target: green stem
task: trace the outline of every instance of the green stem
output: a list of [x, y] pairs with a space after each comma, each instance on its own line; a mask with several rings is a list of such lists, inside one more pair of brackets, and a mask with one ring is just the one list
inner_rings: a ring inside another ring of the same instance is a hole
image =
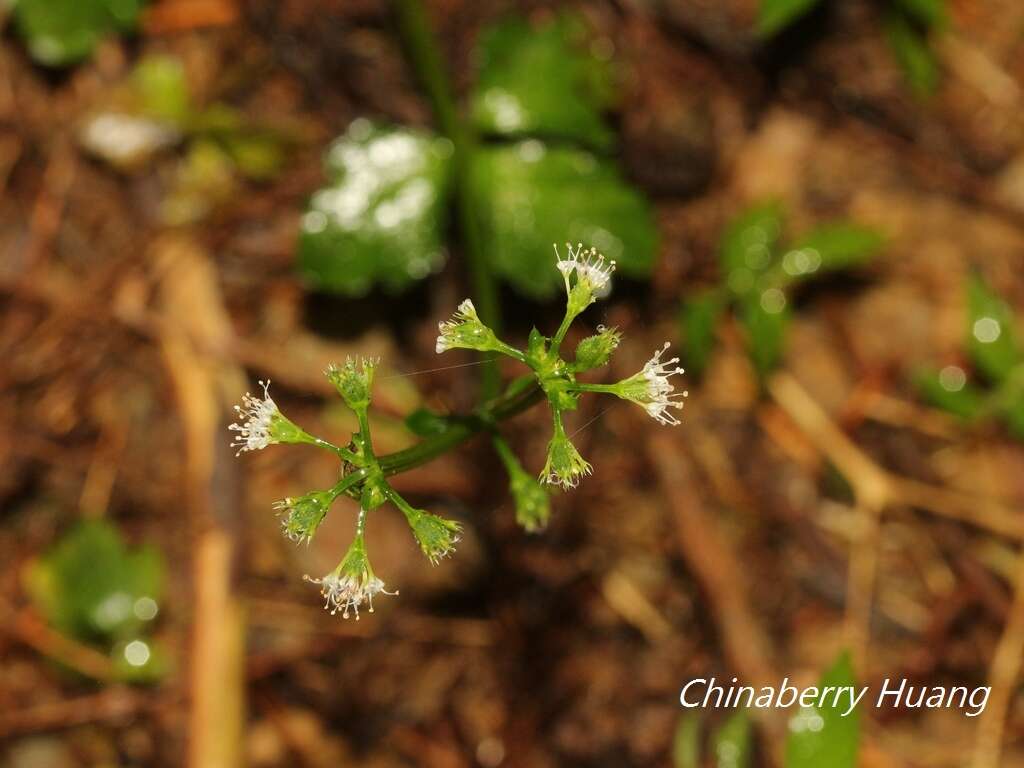
[[585, 392], [610, 394], [620, 396], [618, 384], [607, 384], [585, 383], [578, 382], [570, 386], [570, 390], [574, 391]]
[[471, 415], [453, 422], [449, 428], [439, 435], [424, 440], [410, 448], [380, 457], [377, 461], [387, 477], [426, 463], [450, 450], [480, 432], [492, 429], [494, 424], [524, 411], [541, 400], [544, 396], [539, 386], [535, 386], [508, 391]]
[[[472, 155], [475, 149], [475, 138], [470, 127], [459, 115], [437, 43], [422, 4], [417, 0], [395, 0], [399, 24], [409, 57], [429, 96], [441, 128], [452, 142], [454, 148], [453, 161], [457, 214], [473, 288], [475, 304], [482, 321], [498, 333], [502, 327], [497, 285], [484, 249], [483, 237], [474, 209], [474, 196], [472, 186]], [[492, 360], [484, 363], [481, 374], [481, 392], [485, 400], [498, 394], [500, 379], [497, 364]]]
[[328, 441], [313, 436], [303, 432], [303, 442], [335, 453], [344, 460], [350, 462], [355, 463], [357, 459], [356, 455], [347, 449], [333, 444]]

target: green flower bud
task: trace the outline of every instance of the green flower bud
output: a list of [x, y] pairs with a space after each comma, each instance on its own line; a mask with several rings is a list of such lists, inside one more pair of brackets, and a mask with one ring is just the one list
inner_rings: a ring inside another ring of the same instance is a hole
[[336, 496], [332, 490], [312, 492], [296, 498], [289, 497], [277, 502], [273, 506], [279, 513], [284, 515], [282, 519], [282, 526], [285, 536], [295, 542], [309, 542], [312, 538], [325, 516]]
[[575, 354], [574, 369], [577, 372], [587, 371], [607, 364], [621, 340], [621, 333], [615, 328], [607, 328], [598, 325], [598, 334], [584, 339], [578, 344]]
[[591, 474], [592, 468], [590, 464], [584, 460], [575, 447], [565, 434], [561, 421], [560, 415], [556, 411], [555, 418], [555, 428], [553, 436], [548, 446], [547, 460], [539, 478], [540, 482], [550, 484], [560, 485], [565, 489], [577, 487], [581, 476]]
[[420, 513], [411, 517], [407, 516], [415, 538], [422, 551], [431, 563], [436, 565], [439, 561], [453, 552], [455, 545], [460, 540], [461, 525], [454, 521], [442, 518], [422, 510], [414, 510]]
[[350, 357], [342, 367], [332, 363], [325, 372], [326, 377], [336, 388], [349, 407], [355, 411], [365, 411], [370, 404], [372, 384], [376, 366], [379, 360], [369, 358], [362, 358], [357, 369], [357, 362]]
[[549, 495], [537, 480], [524, 472], [520, 471], [513, 474], [510, 478], [510, 488], [515, 502], [517, 522], [527, 531], [532, 532], [539, 531], [547, 526], [551, 513]]

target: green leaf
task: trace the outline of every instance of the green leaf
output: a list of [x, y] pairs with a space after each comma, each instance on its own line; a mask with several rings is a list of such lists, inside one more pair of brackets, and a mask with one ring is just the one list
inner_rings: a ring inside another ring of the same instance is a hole
[[882, 245], [883, 238], [877, 231], [849, 222], [840, 221], [826, 224], [816, 228], [800, 237], [783, 256], [781, 264], [788, 277], [798, 278], [810, 275], [821, 270], [835, 270], [857, 266], [869, 260]]
[[65, 536], [54, 548], [31, 567], [28, 574], [29, 590], [38, 608], [57, 629], [80, 638], [116, 638], [135, 631], [155, 613], [156, 602], [160, 596], [164, 574], [164, 560], [158, 550], [146, 546], [129, 552], [116, 529], [103, 521], [83, 522]]
[[170, 665], [168, 654], [162, 645], [144, 637], [132, 637], [115, 644], [111, 650], [110, 657], [118, 679], [134, 683], [150, 683], [158, 681], [167, 675]]
[[359, 119], [329, 148], [325, 164], [330, 183], [315, 193], [304, 216], [299, 243], [300, 270], [315, 287], [352, 296], [364, 295], [376, 284], [396, 293], [441, 267], [445, 259], [443, 239], [452, 150], [450, 141], [420, 131], [404, 128], [381, 128]]
[[679, 719], [674, 736], [672, 751], [674, 768], [700, 768], [700, 733], [701, 719], [699, 714], [694, 712], [686, 712]]
[[144, 58], [136, 65], [131, 75], [131, 87], [138, 104], [139, 111], [146, 116], [169, 122], [181, 128], [189, 119], [192, 109], [191, 98], [184, 68], [180, 60], [174, 56], [152, 55]]
[[913, 17], [920, 23], [928, 27], [941, 27], [945, 25], [948, 19], [945, 0], [894, 0], [896, 5], [907, 14]]
[[1000, 417], [1013, 437], [1019, 440], [1024, 440], [1024, 396], [1019, 396], [1012, 402], [1003, 406], [1000, 410]]
[[822, 0], [761, 0], [757, 24], [757, 34], [763, 38], [772, 37], [786, 27], [790, 25], [817, 5]]
[[646, 277], [650, 272], [656, 255], [657, 235], [651, 206], [639, 192], [623, 181], [613, 163], [584, 150], [544, 145], [535, 139], [512, 145], [481, 148], [474, 154], [473, 197], [497, 273], [526, 295], [540, 299], [548, 298], [562, 290], [562, 278], [555, 268], [551, 249], [552, 243], [577, 242], [594, 247], [617, 262], [618, 273], [630, 277]]
[[984, 396], [980, 390], [961, 381], [958, 375], [946, 369], [942, 372], [923, 370], [914, 375], [914, 382], [925, 401], [932, 405], [955, 415], [965, 420], [972, 420], [980, 415], [983, 405]]
[[745, 710], [738, 710], [717, 730], [712, 739], [712, 745], [714, 764], [717, 768], [747, 768], [752, 764], [753, 742], [753, 736], [750, 718]]
[[449, 429], [450, 423], [447, 418], [426, 408], [418, 408], [405, 418], [405, 424], [414, 434], [420, 437], [430, 437], [442, 434]]
[[[847, 717], [841, 716], [847, 707], [841, 706], [803, 707], [790, 723], [790, 732], [787, 742], [785, 768], [855, 768], [858, 750], [860, 714], [856, 709]], [[849, 654], [843, 653], [820, 681], [819, 687], [855, 686]]]
[[111, 33], [133, 29], [144, 0], [15, 0], [13, 10], [16, 27], [24, 40], [33, 59], [42, 64], [57, 67], [73, 64], [89, 56], [100, 39]]
[[909, 84], [916, 95], [920, 97], [930, 97], [937, 89], [939, 78], [939, 66], [934, 54], [929, 46], [926, 36], [902, 13], [893, 11], [887, 14], [884, 25], [888, 43], [905, 75]]
[[789, 324], [790, 314], [787, 300], [780, 290], [776, 288], [752, 291], [741, 301], [739, 319], [746, 331], [748, 343], [748, 353], [759, 376], [763, 379], [773, 370], [784, 352], [785, 334]]
[[517, 17], [492, 26], [482, 36], [476, 53], [481, 67], [471, 101], [471, 117], [480, 133], [514, 137], [532, 136], [577, 141], [598, 149], [608, 148], [613, 143], [613, 135], [603, 122], [600, 111], [603, 99], [601, 89], [594, 86], [600, 82], [605, 65], [584, 52], [572, 38], [575, 25], [567, 18], [535, 28]]
[[718, 291], [708, 290], [684, 300], [681, 310], [680, 322], [684, 339], [684, 357], [687, 371], [698, 376], [706, 369], [714, 344], [714, 336], [717, 323], [726, 305]]
[[993, 382], [1003, 381], [1021, 359], [1014, 333], [1014, 317], [1008, 306], [977, 277], [972, 277], [968, 282], [967, 290], [968, 308], [968, 350], [977, 369]]
[[772, 261], [774, 248], [782, 232], [782, 208], [777, 202], [767, 202], [750, 207], [730, 222], [723, 233], [720, 245], [720, 261], [723, 275], [735, 294], [744, 294], [754, 286], [756, 276], [768, 268]]

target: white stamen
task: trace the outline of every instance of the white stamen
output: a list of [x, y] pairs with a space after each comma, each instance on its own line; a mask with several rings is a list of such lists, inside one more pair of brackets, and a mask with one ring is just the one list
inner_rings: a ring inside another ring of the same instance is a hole
[[359, 621], [359, 608], [363, 603], [367, 603], [370, 614], [374, 611], [372, 601], [376, 594], [397, 595], [398, 591], [390, 592], [384, 589], [384, 582], [378, 578], [374, 577], [367, 580], [359, 580], [350, 575], [332, 573], [320, 579], [303, 576], [306, 581], [320, 585], [322, 595], [325, 599], [325, 606], [335, 616], [340, 610], [343, 618], [348, 619], [350, 610], [355, 614], [355, 620]]
[[644, 366], [641, 372], [647, 383], [647, 392], [642, 404], [648, 414], [662, 424], [675, 426], [681, 422], [668, 410], [672, 408], [682, 410], [684, 406], [683, 400], [688, 396], [688, 391], [676, 392], [669, 380], [671, 376], [685, 372], [682, 367], [671, 367], [680, 361], [677, 357], [662, 361], [661, 356], [671, 346], [667, 341]]
[[571, 291], [569, 277], [575, 270], [577, 282], [585, 281], [590, 284], [592, 293], [598, 296], [606, 295], [610, 285], [611, 276], [615, 269], [617, 263], [613, 260], [608, 260], [594, 248], [584, 249], [582, 243], [578, 243], [575, 247], [566, 242], [567, 256], [562, 259], [555, 245], [556, 265], [564, 277], [567, 292]]
[[242, 404], [234, 406], [241, 423], [229, 425], [229, 429], [240, 433], [230, 445], [238, 449], [236, 456], [247, 451], [261, 450], [273, 442], [268, 431], [273, 419], [279, 412], [277, 405], [269, 395], [269, 381], [258, 383], [264, 388], [264, 398], [256, 397], [247, 392], [242, 399]]

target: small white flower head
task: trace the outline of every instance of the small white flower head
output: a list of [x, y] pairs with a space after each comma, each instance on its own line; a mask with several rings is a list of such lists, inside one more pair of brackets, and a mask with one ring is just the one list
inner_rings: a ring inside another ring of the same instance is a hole
[[592, 474], [592, 467], [581, 455], [566, 435], [560, 421], [556, 420], [555, 432], [548, 446], [547, 459], [539, 478], [539, 482], [560, 486], [565, 489], [575, 488], [583, 476]]
[[498, 343], [495, 333], [479, 319], [473, 302], [467, 298], [458, 307], [451, 319], [438, 324], [439, 333], [435, 348], [436, 353], [440, 354], [450, 349], [459, 348], [487, 351], [497, 349]]
[[510, 478], [510, 489], [514, 498], [516, 513], [516, 522], [529, 532], [535, 532], [544, 529], [547, 525], [551, 514], [549, 494], [537, 480], [521, 470]]
[[384, 582], [375, 576], [367, 558], [363, 538], [360, 534], [353, 543], [345, 557], [334, 571], [318, 580], [305, 575], [305, 580], [320, 585], [321, 594], [325, 600], [325, 608], [335, 615], [340, 611], [343, 618], [348, 618], [351, 611], [359, 621], [359, 611], [361, 606], [367, 604], [369, 613], [373, 612], [373, 599], [377, 594], [398, 595], [398, 591], [390, 592], [384, 588]]
[[[611, 288], [611, 280], [616, 264], [614, 260], [608, 260], [594, 248], [584, 249], [582, 243], [577, 243], [575, 247], [566, 242], [567, 255], [563, 258], [555, 245], [556, 265], [564, 280], [567, 294], [572, 305], [578, 305], [580, 311], [598, 298], [607, 296]], [[574, 272], [576, 277], [574, 284], [570, 282], [570, 277]]]
[[269, 395], [269, 381], [261, 382], [265, 397], [257, 397], [248, 392], [244, 395], [241, 405], [233, 406], [240, 419], [239, 423], [230, 425], [229, 429], [239, 433], [231, 443], [232, 447], [238, 448], [237, 455], [247, 451], [261, 450], [271, 444], [300, 442], [304, 434], [302, 430], [281, 414], [275, 402]]
[[641, 371], [633, 376], [618, 383], [616, 394], [621, 398], [629, 400], [642, 406], [652, 418], [665, 425], [679, 425], [680, 421], [669, 409], [682, 410], [688, 390], [677, 392], [670, 380], [673, 375], [684, 373], [684, 368], [676, 366], [680, 358], [660, 359], [671, 345], [666, 341], [662, 348], [656, 351], [650, 360], [646, 362]]
[[370, 404], [372, 384], [376, 367], [379, 363], [379, 358], [362, 358], [358, 359], [348, 358], [343, 366], [331, 363], [325, 371], [325, 375], [334, 386], [350, 408], [354, 410], [366, 409]]
[[273, 507], [282, 517], [281, 522], [284, 535], [292, 541], [299, 543], [310, 541], [321, 523], [334, 500], [335, 496], [331, 491], [315, 491], [296, 498], [289, 497], [274, 503]]

